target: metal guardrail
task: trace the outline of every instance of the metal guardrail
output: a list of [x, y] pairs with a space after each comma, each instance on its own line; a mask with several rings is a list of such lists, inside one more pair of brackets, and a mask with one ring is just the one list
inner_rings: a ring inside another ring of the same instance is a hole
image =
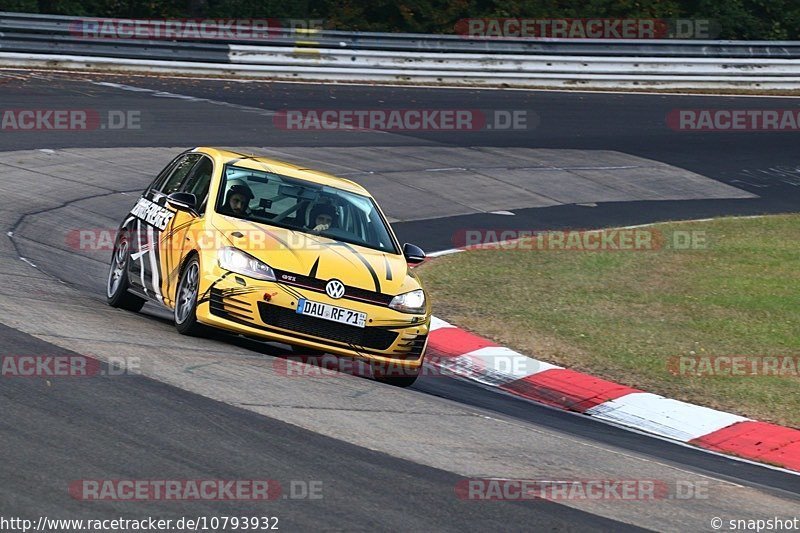
[[[789, 58], [800, 59], [800, 41], [719, 41], [695, 40], [565, 39], [518, 39], [470, 38], [458, 35], [444, 35], [355, 32], [323, 30], [311, 32], [297, 32], [287, 31], [276, 33], [273, 38], [260, 42], [260, 46], [279, 46], [294, 45], [336, 49], [363, 50], [459, 52], [471, 53], [478, 52], [489, 54], [545, 54], [550, 55], [676, 57], [756, 58]], [[27, 34], [44, 33], [50, 35], [71, 35], [75, 23], [88, 20], [97, 20], [90, 17], [78, 17], [0, 12], [0, 32]], [[254, 44], [250, 41], [234, 41], [233, 44]], [[220, 42], [197, 39], [190, 42]], [[313, 45], [305, 44], [311, 38]]]
[[77, 29], [87, 18], [0, 12], [0, 64], [162, 72], [218, 73], [288, 79], [329, 79], [341, 81], [376, 81], [526, 85], [531, 86], [593, 86], [610, 87], [651, 86], [685, 88], [710, 87], [800, 88], [800, 42], [650, 40], [526, 39], [481, 39], [442, 35], [345, 32], [328, 30], [296, 32], [280, 30], [257, 42], [245, 40], [183, 39], [178, 41], [84, 37]]

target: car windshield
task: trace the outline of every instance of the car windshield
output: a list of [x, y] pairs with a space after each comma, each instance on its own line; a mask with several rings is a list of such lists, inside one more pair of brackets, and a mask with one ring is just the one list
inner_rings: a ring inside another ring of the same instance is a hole
[[216, 203], [216, 211], [221, 214], [329, 238], [390, 253], [398, 254], [397, 248], [385, 222], [371, 198], [344, 190], [268, 172], [227, 165], [223, 174]]

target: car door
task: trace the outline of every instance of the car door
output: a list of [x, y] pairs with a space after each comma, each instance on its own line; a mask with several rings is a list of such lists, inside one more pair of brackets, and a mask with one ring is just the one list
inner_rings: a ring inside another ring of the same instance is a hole
[[162, 254], [164, 249], [163, 238], [169, 234], [169, 228], [177, 210], [167, 205], [166, 198], [171, 192], [178, 191], [201, 155], [193, 152], [179, 157], [168, 166], [145, 193], [131, 212], [135, 219], [131, 224], [131, 256], [129, 276], [130, 283], [141, 290], [148, 297], [163, 303], [163, 289]]
[[205, 155], [201, 155], [181, 183], [178, 191], [170, 192], [183, 192], [193, 194], [196, 199], [197, 210], [194, 214], [183, 210], [176, 210], [165, 231], [161, 241], [161, 258], [165, 274], [162, 278], [162, 285], [161, 289], [165, 304], [174, 308], [174, 300], [180, 273], [179, 269], [186, 255], [193, 250], [203, 228], [203, 218], [208, 200], [208, 193], [214, 169], [213, 160]]

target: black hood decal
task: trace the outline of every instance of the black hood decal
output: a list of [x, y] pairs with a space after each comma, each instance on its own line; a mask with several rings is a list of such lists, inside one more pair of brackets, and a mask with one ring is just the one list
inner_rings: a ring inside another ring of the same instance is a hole
[[360, 254], [357, 250], [348, 244], [343, 242], [337, 244], [339, 244], [347, 249], [356, 256], [367, 269], [372, 277], [375, 287], [375, 292], [381, 293], [381, 288], [379, 279], [372, 265], [368, 262], [364, 256]]
[[392, 275], [391, 266], [387, 257], [384, 254], [383, 258], [384, 258], [386, 273], [386, 280], [388, 281], [392, 281], [393, 277]]
[[317, 272], [320, 260], [320, 256], [319, 258], [318, 256], [312, 267], [310, 272], [309, 273], [309, 277], [312, 278], [316, 278], [317, 274]]

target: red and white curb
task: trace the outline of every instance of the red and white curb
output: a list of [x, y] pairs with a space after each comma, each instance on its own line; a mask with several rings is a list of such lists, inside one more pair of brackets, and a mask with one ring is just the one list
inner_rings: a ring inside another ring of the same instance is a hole
[[707, 449], [800, 472], [800, 430], [757, 421], [740, 416], [656, 395], [530, 358], [433, 317], [425, 363], [449, 373], [543, 404], [583, 414], [618, 425]]

